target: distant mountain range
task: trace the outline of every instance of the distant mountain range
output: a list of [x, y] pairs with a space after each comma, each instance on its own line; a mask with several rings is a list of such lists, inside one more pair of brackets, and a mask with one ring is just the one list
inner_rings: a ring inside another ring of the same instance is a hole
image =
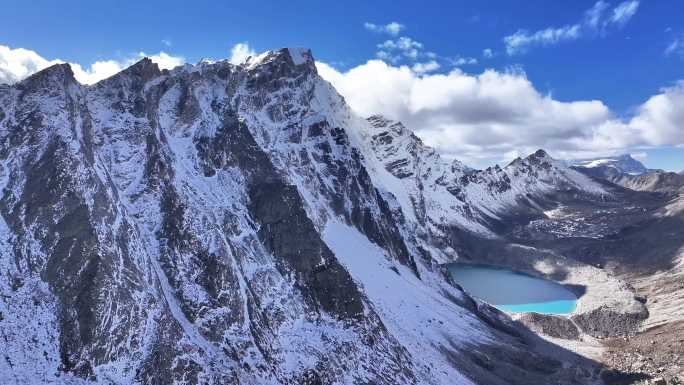
[[599, 170], [602, 172], [613, 172], [622, 174], [639, 175], [648, 172], [648, 169], [640, 162], [627, 153], [616, 157], [607, 157], [592, 159], [570, 161], [570, 164], [575, 167], [580, 168]]
[[574, 161], [568, 161], [572, 168], [585, 174], [590, 176], [607, 180], [615, 184], [634, 190], [641, 191], [664, 192], [677, 192], [684, 191], [684, 172], [677, 173], [656, 169], [648, 169], [640, 162], [628, 154], [624, 154], [616, 157], [606, 157], [594, 159]]

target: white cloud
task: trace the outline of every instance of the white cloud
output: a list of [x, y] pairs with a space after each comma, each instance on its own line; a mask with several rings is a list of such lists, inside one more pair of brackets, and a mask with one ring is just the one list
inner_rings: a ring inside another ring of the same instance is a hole
[[493, 49], [487, 48], [483, 50], [482, 55], [485, 58], [492, 58], [494, 55]]
[[[106, 60], [96, 61], [86, 68], [76, 63], [69, 63], [76, 79], [83, 84], [92, 84], [111, 76], [147, 56], [162, 69], [171, 69], [186, 62], [183, 57], [172, 56], [164, 52], [149, 56], [142, 51], [135, 55], [121, 60]], [[52, 65], [66, 62], [59, 59], [48, 60], [31, 50], [20, 48], [14, 49], [0, 45], [0, 83], [14, 83]]]
[[583, 22], [586, 25], [592, 28], [597, 28], [599, 27], [605, 11], [609, 8], [609, 4], [604, 1], [598, 0], [589, 10], [585, 11]]
[[664, 52], [666, 56], [671, 56], [669, 55], [677, 54], [683, 58], [684, 58], [684, 34], [674, 37], [668, 45]]
[[140, 52], [136, 61], [145, 57], [149, 58], [158, 65], [160, 69], [172, 69], [185, 63], [185, 58], [180, 56], [172, 56], [162, 51], [157, 54], [153, 55], [149, 55], [143, 52]]
[[376, 58], [388, 63], [394, 64], [405, 63], [413, 63], [411, 69], [416, 73], [425, 73], [434, 71], [445, 66], [456, 66], [473, 65], [479, 63], [476, 58], [464, 56], [447, 57], [439, 55], [435, 52], [424, 50], [424, 44], [406, 36], [402, 36], [395, 39], [388, 39], [381, 43], [377, 44]]
[[401, 31], [405, 29], [405, 25], [401, 24], [397, 22], [391, 22], [387, 24], [383, 25], [374, 24], [374, 23], [367, 22], [363, 24], [367, 30], [378, 33], [385, 33], [394, 36], [398, 35]]
[[242, 42], [234, 45], [231, 49], [231, 56], [229, 59], [230, 62], [237, 65], [243, 63], [248, 57], [252, 56], [256, 56], [256, 52], [249, 46], [248, 42]]
[[612, 9], [612, 13], [605, 19], [605, 11], [609, 8], [609, 4], [604, 1], [600, 0], [584, 13], [583, 17], [579, 22], [559, 27], [551, 27], [533, 32], [522, 29], [503, 38], [507, 54], [512, 55], [523, 53], [533, 46], [545, 46], [554, 45], [566, 41], [570, 41], [578, 39], [588, 34], [596, 33], [600, 27], [603, 34], [612, 26], [618, 27], [622, 27], [634, 16], [638, 9], [639, 4], [639, 0], [630, 0], [622, 2]]
[[680, 146], [684, 145], [684, 81], [681, 81], [672, 86], [662, 89], [660, 94], [651, 97], [643, 104], [639, 108], [637, 113], [626, 125], [626, 129], [638, 132], [640, 140], [645, 143], [650, 145], [661, 146], [667, 145], [676, 146]]
[[644, 161], [648, 158], [648, 153], [641, 151], [643, 152], [639, 152], [631, 153], [630, 156], [635, 159], [639, 160], [643, 162]]
[[25, 78], [36, 72], [55, 64], [63, 62], [59, 60], [46, 60], [35, 52], [21, 48], [13, 49], [6, 46], [0, 45], [0, 84], [12, 84]]
[[455, 66], [474, 65], [478, 64], [478, 60], [476, 58], [470, 57], [457, 57], [453, 59], [450, 59], [451, 63]]
[[519, 30], [515, 33], [504, 38], [507, 54], [512, 55], [524, 52], [531, 46], [536, 45], [544, 46], [556, 44], [562, 41], [578, 39], [580, 37], [581, 25], [570, 25], [558, 28], [549, 28], [531, 33], [524, 30]]
[[162, 51], [157, 54], [149, 55], [142, 51], [137, 54], [126, 59], [118, 60], [109, 60], [97, 61], [90, 65], [90, 67], [84, 69], [80, 64], [70, 63], [74, 76], [80, 83], [87, 84], [93, 84], [99, 81], [112, 76], [135, 63], [145, 57], [147, 57], [159, 66], [160, 69], [172, 69], [185, 63], [185, 59], [181, 57], [172, 56]]
[[[388, 40], [376, 46], [382, 50], [378, 52], [378, 57], [382, 59], [381, 55], [391, 55], [392, 52], [398, 52], [410, 60], [416, 60], [419, 56], [423, 47], [423, 44], [408, 37], [400, 37], [395, 40]], [[380, 54], [381, 51], [385, 54]]]
[[162, 38], [161, 43], [164, 45], [168, 47], [171, 47], [173, 44], [171, 40], [169, 39], [163, 39]]
[[624, 26], [636, 13], [638, 9], [639, 5], [639, 0], [629, 0], [621, 3], [613, 9], [613, 12], [611, 16], [608, 21], [608, 23], [616, 24], [620, 26]]
[[376, 57], [381, 60], [392, 63], [397, 63], [401, 60], [401, 56], [397, 55], [394, 55], [387, 51], [381, 50], [377, 52], [376, 53]]
[[417, 73], [421, 74], [425, 73], [432, 72], [440, 68], [441, 66], [440, 64], [433, 60], [423, 63], [417, 63], [412, 66], [412, 70]]
[[80, 64], [70, 63], [74, 76], [80, 83], [87, 84], [93, 84], [101, 80], [112, 76], [131, 64], [132, 64], [136, 61], [134, 60], [124, 63], [112, 60], [108, 60], [104, 61], [98, 61], [94, 63], [88, 68], [83, 68]]
[[359, 115], [364, 116], [380, 113], [390, 118], [402, 121], [426, 142], [448, 156], [457, 158], [478, 167], [511, 160], [515, 156], [532, 152], [539, 148], [545, 148], [559, 158], [583, 158], [635, 151], [649, 147], [684, 145], [684, 81], [665, 89], [642, 104], [632, 118], [618, 119], [603, 102], [596, 100], [561, 102], [548, 95], [539, 92], [521, 71], [503, 72], [488, 70], [478, 75], [470, 75], [456, 69], [447, 74], [428, 74], [407, 66], [394, 66], [378, 60], [372, 60], [343, 73], [323, 63], [317, 63], [320, 75], [330, 81]]

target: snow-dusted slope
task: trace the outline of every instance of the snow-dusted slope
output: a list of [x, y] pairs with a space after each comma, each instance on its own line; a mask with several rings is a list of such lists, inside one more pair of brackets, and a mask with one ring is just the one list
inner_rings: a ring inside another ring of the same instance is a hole
[[319, 77], [309, 50], [285, 49], [264, 53], [239, 66], [223, 61], [161, 71], [148, 58], [93, 86], [77, 84], [68, 65], [55, 65], [13, 86], [0, 86], [0, 326], [3, 338], [0, 383], [199, 384], [428, 384], [491, 383], [543, 383], [550, 376], [567, 377], [573, 367], [552, 362], [551, 372], [534, 372], [534, 366], [549, 362], [510, 330], [511, 326], [448, 282], [437, 261], [453, 259], [456, 253], [428, 237], [448, 224], [487, 234], [487, 221], [520, 202], [548, 192], [553, 184], [594, 191], [595, 186], [539, 154], [503, 169], [471, 173], [458, 163], [446, 163], [399, 125], [387, 141], [381, 133], [389, 123], [357, 118], [329, 84]]
[[360, 147], [364, 149], [371, 165], [370, 169], [377, 185], [395, 195], [407, 219], [416, 221], [416, 229], [426, 241], [433, 243], [436, 255], [444, 251], [446, 260], [454, 259], [454, 253], [449, 251], [451, 232], [444, 229], [455, 228], [488, 237], [493, 237], [492, 226], [524, 207], [536, 206], [548, 196], [563, 191], [576, 191], [580, 193], [601, 196], [608, 194], [602, 187], [584, 175], [567, 167], [564, 162], [555, 160], [541, 150], [524, 159], [519, 158], [503, 168], [497, 166], [483, 170], [473, 170], [456, 160], [450, 161], [442, 158], [435, 150], [424, 145], [421, 140], [399, 122], [395, 122], [380, 116], [373, 116], [368, 119], [369, 125], [359, 129], [362, 137]]
[[644, 174], [638, 175], [624, 175], [619, 178], [608, 179], [612, 182], [633, 190], [644, 191], [674, 193], [679, 193], [684, 192], [684, 175], [660, 170], [653, 170]]

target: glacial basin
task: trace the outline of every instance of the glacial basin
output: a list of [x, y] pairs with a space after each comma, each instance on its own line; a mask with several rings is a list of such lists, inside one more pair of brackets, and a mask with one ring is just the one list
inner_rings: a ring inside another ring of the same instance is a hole
[[454, 281], [464, 288], [472, 296], [482, 300], [503, 311], [514, 313], [533, 312], [543, 314], [570, 314], [576, 309], [577, 296], [559, 283], [506, 269], [487, 265], [452, 263], [447, 267]]

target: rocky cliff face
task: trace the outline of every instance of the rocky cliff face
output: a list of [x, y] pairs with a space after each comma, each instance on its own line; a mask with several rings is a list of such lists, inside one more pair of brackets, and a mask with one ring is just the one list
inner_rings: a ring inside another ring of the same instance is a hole
[[111, 78], [87, 87], [76, 82], [68, 65], [55, 65], [13, 86], [0, 86], [0, 327], [4, 342], [0, 364], [0, 383], [285, 384], [373, 383], [377, 384], [544, 383], [550, 378], [587, 382], [592, 378], [588, 363], [561, 353], [545, 357], [550, 348], [539, 341], [533, 343], [495, 312], [477, 304], [446, 279], [438, 263], [457, 259], [457, 251], [450, 247], [464, 233], [493, 236], [492, 227], [516, 210], [526, 209], [554, 191], [566, 190], [584, 194], [604, 194], [601, 188], [582, 175], [563, 167], [541, 152], [502, 168], [473, 172], [457, 162], [444, 161], [401, 125], [376, 116], [367, 121], [353, 115], [331, 86], [318, 76], [310, 51], [287, 49], [265, 53], [237, 67], [224, 61], [161, 71], [147, 58]]

